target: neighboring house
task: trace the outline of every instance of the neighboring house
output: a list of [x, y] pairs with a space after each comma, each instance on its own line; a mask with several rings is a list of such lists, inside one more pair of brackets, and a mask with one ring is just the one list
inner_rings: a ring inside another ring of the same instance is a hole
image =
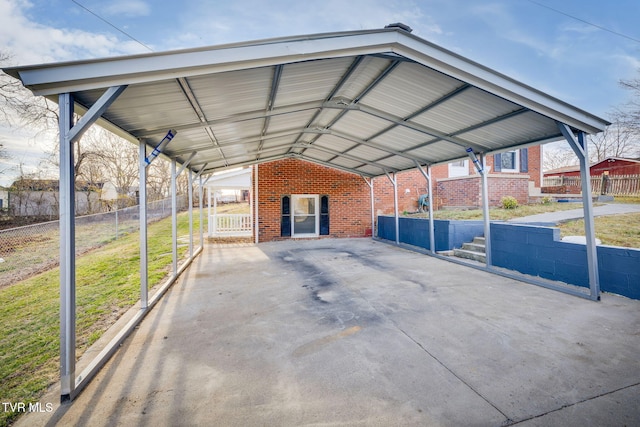
[[[503, 196], [511, 196], [516, 198], [520, 204], [526, 204], [539, 195], [542, 181], [541, 163], [542, 155], [542, 145], [506, 152], [487, 157], [489, 200], [490, 206], [499, 206]], [[431, 198], [434, 209], [453, 208], [477, 208], [481, 206], [482, 197], [481, 178], [468, 158], [457, 162], [433, 166], [431, 172], [434, 193]], [[399, 212], [415, 212], [418, 208], [418, 197], [427, 193], [427, 181], [417, 169], [397, 174]], [[390, 214], [394, 212], [393, 195], [393, 187], [389, 179], [382, 177], [374, 179], [376, 214]]]
[[[590, 176], [600, 176], [604, 174], [612, 176], [633, 175], [640, 175], [640, 159], [635, 159], [614, 157], [610, 157], [595, 163], [590, 166]], [[580, 176], [580, 170], [579, 166], [570, 166], [568, 167], [560, 168], [544, 172], [544, 178], [559, 177]]]
[[[10, 213], [15, 216], [42, 216], [57, 217], [59, 204], [59, 180], [20, 179], [14, 182], [9, 189], [9, 195], [11, 202], [10, 209]], [[78, 183], [75, 200], [76, 210], [76, 215], [95, 213], [100, 210], [100, 189], [103, 184], [96, 184]]]
[[[635, 195], [640, 194], [640, 159], [610, 157], [590, 165], [592, 193], [604, 195]], [[543, 192], [547, 194], [581, 194], [580, 170], [578, 166], [570, 166], [544, 172]]]

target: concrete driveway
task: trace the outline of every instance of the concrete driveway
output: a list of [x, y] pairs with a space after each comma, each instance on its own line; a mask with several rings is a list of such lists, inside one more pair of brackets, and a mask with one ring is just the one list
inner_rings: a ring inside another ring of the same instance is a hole
[[601, 302], [593, 302], [509, 279], [367, 239], [324, 240], [275, 242], [243, 247], [208, 247], [152, 311], [114, 357], [71, 405], [57, 405], [54, 414], [30, 414], [20, 420], [19, 425], [161, 426], [364, 425], [469, 426], [599, 426], [640, 424], [640, 357], [640, 302], [604, 293]]

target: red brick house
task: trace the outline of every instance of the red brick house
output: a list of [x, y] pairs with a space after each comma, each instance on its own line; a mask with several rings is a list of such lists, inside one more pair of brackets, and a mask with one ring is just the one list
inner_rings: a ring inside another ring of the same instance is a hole
[[261, 164], [254, 169], [254, 187], [257, 181], [257, 198], [259, 241], [268, 241], [292, 238], [326, 237], [360, 237], [371, 236], [371, 216], [370, 187], [361, 176], [301, 160], [291, 159], [285, 159]]
[[[259, 241], [269, 241], [293, 238], [336, 237], [355, 237], [372, 236], [370, 186], [361, 176], [305, 161], [294, 159], [284, 159], [261, 164], [254, 169], [253, 186], [257, 199]], [[517, 198], [520, 203], [529, 202], [530, 186], [540, 187], [540, 146], [488, 156], [490, 205], [499, 205], [501, 197], [509, 195]], [[481, 179], [467, 159], [461, 162], [436, 166], [432, 168], [435, 202], [434, 209], [445, 207], [479, 207], [481, 202]], [[399, 211], [415, 212], [418, 208], [418, 197], [426, 192], [426, 180], [417, 169], [397, 174]], [[376, 215], [394, 213], [393, 186], [385, 176], [373, 179]], [[496, 158], [499, 162], [496, 168]]]
[[[528, 203], [532, 196], [539, 194], [542, 180], [541, 171], [542, 145], [523, 149], [487, 156], [489, 199], [490, 206], [499, 206], [502, 197], [507, 196], [515, 197], [521, 205]], [[434, 189], [433, 206], [435, 210], [448, 207], [467, 208], [476, 208], [481, 206], [482, 194], [480, 177], [469, 160], [466, 159], [458, 162], [434, 166], [431, 171]], [[418, 208], [418, 196], [427, 193], [427, 181], [417, 169], [397, 174], [398, 198], [399, 212], [415, 212]], [[393, 184], [385, 177], [374, 179], [375, 203], [376, 214], [390, 214], [394, 212], [393, 197]]]

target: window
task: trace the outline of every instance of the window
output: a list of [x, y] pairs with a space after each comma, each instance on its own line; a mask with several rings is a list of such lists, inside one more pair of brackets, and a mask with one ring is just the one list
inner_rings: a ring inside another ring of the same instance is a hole
[[448, 177], [452, 177], [467, 176], [469, 175], [469, 159], [464, 159], [466, 160], [462, 160], [455, 162], [449, 163], [449, 168]]
[[494, 155], [494, 170], [497, 172], [523, 172], [521, 173], [528, 172], [528, 149], [522, 149], [520, 150], [511, 151]]
[[319, 219], [320, 217], [318, 213], [319, 197], [318, 195], [291, 195], [291, 201], [292, 207], [291, 212], [292, 216], [291, 227], [292, 227], [291, 234], [292, 237], [315, 237], [319, 235]]

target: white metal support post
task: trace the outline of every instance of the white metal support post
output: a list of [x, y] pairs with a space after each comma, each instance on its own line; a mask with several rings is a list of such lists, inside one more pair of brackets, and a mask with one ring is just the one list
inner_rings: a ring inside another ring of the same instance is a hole
[[59, 215], [60, 237], [60, 361], [61, 401], [70, 400], [75, 387], [76, 303], [75, 274], [75, 207], [73, 142], [69, 137], [73, 122], [73, 114], [74, 108], [72, 94], [60, 94], [59, 101], [60, 152]]
[[69, 93], [63, 93], [59, 95], [59, 127], [60, 173], [59, 192], [60, 196], [59, 209], [60, 239], [60, 361], [61, 401], [71, 400], [82, 385], [85, 379], [80, 379], [76, 383], [75, 372], [76, 316], [75, 243], [75, 187], [73, 145], [82, 135], [104, 112], [126, 88], [126, 86], [116, 86], [107, 89], [94, 104], [75, 125], [73, 124], [74, 114], [74, 102], [73, 95]]
[[146, 160], [146, 145], [142, 140], [139, 143], [139, 217], [140, 239], [140, 297], [141, 309], [147, 309], [148, 305], [148, 255], [147, 220], [147, 196], [146, 189], [147, 173], [146, 169], [147, 165]]
[[485, 249], [485, 256], [487, 269], [492, 266], [490, 224], [489, 201], [489, 197], [488, 180], [486, 162], [486, 156], [483, 153], [480, 160], [482, 165], [481, 169], [482, 187], [482, 205], [484, 225]]
[[204, 238], [203, 227], [204, 222], [203, 199], [204, 195], [203, 184], [203, 179], [201, 174], [199, 172], [198, 176], [199, 182], [199, 231], [200, 245], [203, 249], [204, 245]]
[[435, 229], [433, 215], [433, 194], [431, 174], [431, 167], [427, 165], [427, 171], [425, 172], [421, 165], [416, 161], [415, 162], [416, 166], [426, 180], [428, 188], [427, 189], [429, 197], [429, 203], [428, 207], [429, 213], [429, 227], [430, 251], [432, 255], [436, 253], [435, 250]]
[[468, 155], [472, 161], [477, 171], [481, 176], [482, 198], [482, 203], [484, 226], [485, 247], [486, 265], [488, 269], [492, 265], [491, 254], [490, 220], [489, 211], [489, 201], [488, 184], [486, 162], [486, 156], [480, 153], [480, 159], [478, 159], [471, 147], [466, 149]]
[[189, 258], [193, 258], [194, 249], [193, 248], [193, 177], [191, 169], [187, 169], [188, 187], [188, 199], [189, 207], [188, 205], [189, 225]]
[[176, 160], [172, 158], [171, 165], [171, 192], [172, 200], [171, 198], [172, 214], [172, 268], [173, 278], [177, 277], [178, 268], [177, 267], [177, 261], [178, 257], [177, 248], [177, 185]]
[[370, 197], [371, 219], [371, 228], [372, 238], [376, 237], [375, 228], [375, 214], [374, 210], [375, 204], [374, 196], [373, 179], [371, 178], [368, 179], [363, 176], [362, 177], [363, 179], [370, 189]]
[[584, 132], [578, 132], [577, 139], [569, 127], [565, 124], [557, 122], [558, 127], [579, 159], [585, 228], [587, 258], [587, 262], [590, 290], [589, 298], [595, 301], [600, 300], [600, 293], [599, 272], [597, 254], [597, 248], [595, 238], [595, 226], [593, 214], [593, 206], [591, 190], [589, 157], [588, 154], [588, 148]]
[[398, 200], [397, 181], [397, 177], [394, 172], [392, 178], [391, 174], [385, 171], [386, 176], [391, 182], [393, 186], [394, 194], [394, 205], [395, 227], [395, 236], [396, 244], [399, 245], [399, 223]]
[[[254, 171], [254, 178], [255, 190], [254, 194], [255, 198], [255, 213], [254, 218], [255, 224], [254, 228], [255, 236], [255, 244], [259, 243], [259, 187], [258, 183], [259, 175], [259, 165], [256, 163]], [[215, 200], [215, 194], [214, 197]]]

